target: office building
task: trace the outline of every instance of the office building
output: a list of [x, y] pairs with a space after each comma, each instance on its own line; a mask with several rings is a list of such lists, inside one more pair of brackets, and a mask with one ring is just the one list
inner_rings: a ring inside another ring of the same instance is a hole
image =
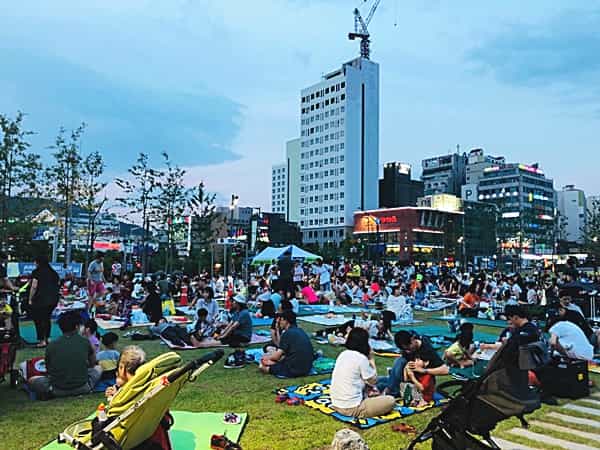
[[287, 214], [288, 194], [288, 176], [287, 163], [272, 165], [272, 175], [271, 208], [274, 213], [280, 213], [285, 215]]
[[365, 58], [358, 58], [344, 64], [338, 69], [323, 76], [321, 81], [302, 90], [300, 102], [301, 119], [299, 219], [304, 243], [339, 243], [352, 232], [354, 211], [377, 208], [379, 200], [378, 190], [379, 142], [379, 65]]
[[536, 260], [529, 255], [552, 255], [555, 238], [555, 193], [552, 179], [547, 178], [537, 164], [529, 165], [512, 163], [492, 166], [485, 169], [483, 178], [479, 181], [478, 200], [482, 202], [493, 203], [498, 207], [499, 217], [497, 231], [502, 256], [509, 261], [516, 260], [520, 267], [524, 259]]
[[384, 165], [383, 178], [379, 180], [379, 208], [390, 208], [408, 206], [416, 206], [418, 198], [424, 196], [423, 181], [411, 180], [411, 172], [412, 168], [409, 164], [398, 162], [389, 162]]
[[465, 182], [465, 172], [467, 161], [467, 154], [461, 154], [457, 153], [441, 156], [426, 159], [422, 161], [422, 174], [421, 179], [424, 184], [424, 195], [444, 194], [461, 195], [461, 187]]
[[584, 232], [586, 220], [586, 199], [584, 191], [580, 189], [576, 189], [574, 185], [567, 185], [561, 191], [557, 191], [557, 209], [559, 216], [557, 223], [560, 240], [569, 242], [583, 244], [584, 238]]

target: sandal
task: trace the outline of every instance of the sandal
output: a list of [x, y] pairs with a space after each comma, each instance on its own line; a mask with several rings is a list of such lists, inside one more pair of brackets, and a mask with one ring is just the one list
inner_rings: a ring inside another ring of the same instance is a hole
[[416, 434], [417, 432], [416, 428], [413, 426], [405, 423], [401, 423], [396, 425], [392, 425], [392, 430], [395, 432], [399, 432], [407, 434]]

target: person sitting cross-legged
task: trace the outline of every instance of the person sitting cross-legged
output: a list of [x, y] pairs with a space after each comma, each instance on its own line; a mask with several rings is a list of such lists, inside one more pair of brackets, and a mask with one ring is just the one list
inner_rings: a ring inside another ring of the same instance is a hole
[[296, 326], [296, 316], [294, 312], [290, 310], [285, 310], [278, 314], [278, 326], [282, 333], [280, 339], [279, 348], [272, 352], [267, 354], [261, 359], [260, 370], [264, 373], [269, 373], [276, 376], [291, 377], [298, 377], [308, 375], [311, 369], [314, 358], [313, 348], [309, 337], [302, 329]]
[[79, 334], [77, 330], [81, 323], [81, 318], [78, 312], [65, 312], [58, 318], [58, 325], [62, 332], [62, 336], [50, 342], [46, 348], [45, 359], [47, 371], [47, 376], [40, 376], [32, 377], [29, 381], [29, 386], [39, 399], [47, 399], [53, 396], [58, 397], [72, 396], [90, 393], [102, 375], [102, 370], [96, 360], [96, 352], [92, 347], [89, 340]]

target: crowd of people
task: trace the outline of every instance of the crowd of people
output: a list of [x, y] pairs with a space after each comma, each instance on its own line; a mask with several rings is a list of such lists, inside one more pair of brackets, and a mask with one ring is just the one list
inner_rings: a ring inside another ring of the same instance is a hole
[[[495, 351], [503, 345], [513, 347], [516, 356], [521, 345], [543, 340], [544, 331], [549, 336], [547, 342], [556, 358], [591, 361], [598, 347], [600, 332], [592, 327], [577, 304], [563, 290], [574, 282], [597, 282], [570, 269], [557, 276], [553, 271], [534, 271], [525, 276], [492, 271], [464, 273], [439, 265], [421, 266], [413, 265], [358, 263], [351, 261], [325, 262], [321, 258], [311, 263], [292, 260], [288, 253], [277, 260], [256, 267], [246, 280], [236, 276], [225, 278], [202, 273], [194, 276], [158, 274], [153, 277], [136, 278], [128, 274], [107, 276], [100, 252], [89, 265], [86, 280], [69, 279], [60, 281], [44, 257], [37, 258], [26, 298], [30, 315], [35, 323], [39, 347], [45, 347], [48, 374], [30, 380], [31, 389], [40, 397], [74, 395], [91, 391], [100, 378], [116, 374], [118, 381], [109, 394], [127, 379], [146, 358], [138, 347], [130, 347], [120, 355], [115, 348], [116, 334], [108, 333], [99, 340], [95, 318], [107, 316], [123, 318], [123, 329], [129, 325], [138, 311], [144, 312], [151, 336], [160, 336], [176, 344], [196, 347], [209, 338], [235, 349], [225, 362], [227, 368], [243, 368], [247, 361], [243, 348], [252, 341], [254, 318], [269, 318], [271, 343], [264, 347], [259, 369], [262, 373], [285, 377], [298, 377], [308, 375], [316, 356], [310, 337], [297, 323], [300, 305], [325, 304], [332, 308], [353, 304], [369, 310], [338, 329], [340, 342], [346, 349], [338, 355], [333, 372], [331, 390], [332, 407], [342, 414], [360, 417], [379, 416], [391, 411], [399, 397], [417, 408], [432, 401], [437, 377], [448, 375], [452, 368], [466, 368], [475, 364], [475, 351]], [[442, 298], [456, 309], [456, 339], [440, 353], [428, 337], [408, 329], [392, 332], [392, 322], [412, 319], [415, 309], [430, 306]], [[467, 320], [473, 317], [495, 320], [506, 320], [507, 324], [495, 343], [480, 344], [474, 340], [474, 327]], [[385, 378], [378, 375], [372, 345], [373, 339], [391, 340], [400, 353]], [[50, 317], [61, 296], [86, 300], [83, 313], [63, 313], [57, 321], [63, 336], [50, 341]], [[174, 304], [193, 314], [195, 322], [187, 328], [167, 320], [167, 316], [174, 313]], [[543, 388], [546, 371], [542, 369], [529, 375], [529, 381]], [[11, 284], [4, 284], [10, 289], [18, 289]]]

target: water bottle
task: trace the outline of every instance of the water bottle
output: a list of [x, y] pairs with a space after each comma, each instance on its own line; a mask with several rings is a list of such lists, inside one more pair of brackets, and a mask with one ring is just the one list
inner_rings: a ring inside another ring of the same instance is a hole
[[99, 424], [101, 425], [106, 422], [108, 418], [107, 417], [105, 406], [102, 402], [98, 407], [96, 415]]
[[411, 404], [413, 399], [412, 396], [412, 391], [411, 386], [407, 385], [405, 387], [403, 398], [403, 405], [406, 407], [410, 407]]

